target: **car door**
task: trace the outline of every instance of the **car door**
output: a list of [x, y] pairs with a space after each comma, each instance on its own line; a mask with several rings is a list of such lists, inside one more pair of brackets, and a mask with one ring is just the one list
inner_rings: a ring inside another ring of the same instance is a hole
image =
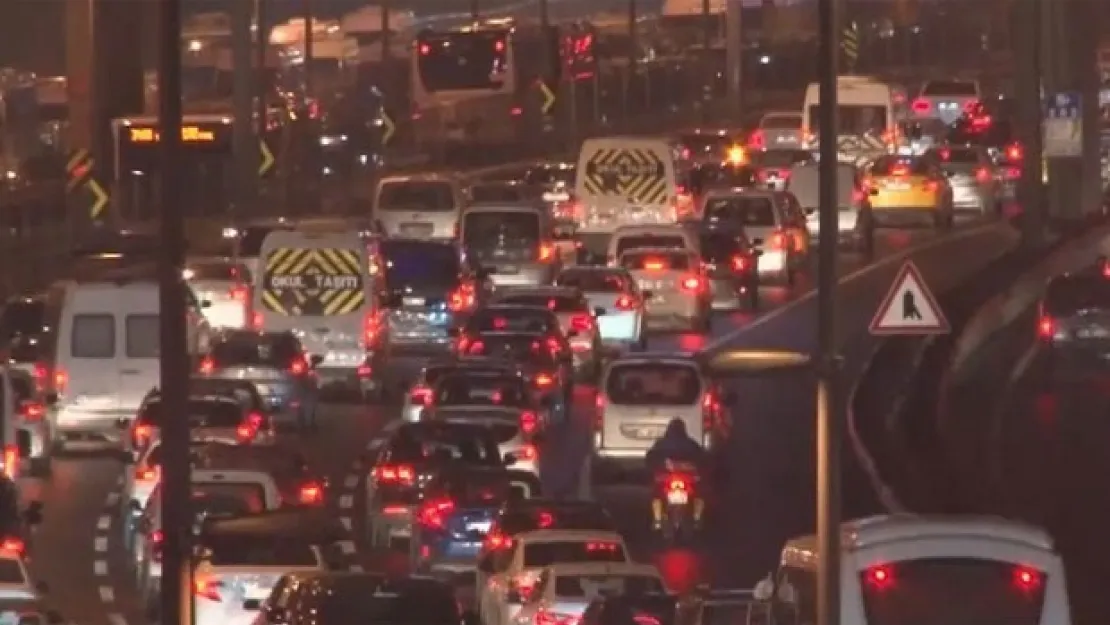
[[117, 314], [116, 352], [119, 356], [119, 389], [118, 398], [120, 410], [133, 416], [148, 393], [159, 385], [160, 327], [157, 298], [145, 296], [133, 298], [129, 305], [120, 309], [128, 312]]
[[794, 240], [796, 251], [800, 252], [802, 256], [807, 256], [810, 251], [810, 239], [806, 225], [806, 217], [803, 209], [794, 195], [788, 192], [783, 192], [785, 203], [787, 218], [789, 225], [789, 230]]

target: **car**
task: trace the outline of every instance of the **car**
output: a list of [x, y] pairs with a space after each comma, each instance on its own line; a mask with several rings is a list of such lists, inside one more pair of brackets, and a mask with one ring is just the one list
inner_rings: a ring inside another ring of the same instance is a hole
[[257, 611], [253, 625], [278, 625], [282, 623], [318, 623], [322, 625], [336, 625], [342, 623], [388, 623], [392, 625], [454, 625], [464, 622], [453, 588], [450, 584], [423, 576], [386, 577], [379, 573], [330, 571], [326, 572], [314, 571], [283, 575], [264, 602], [248, 601], [244, 605]]
[[527, 500], [540, 495], [541, 489], [539, 478], [532, 473], [494, 468], [478, 468], [467, 467], [439, 476], [426, 486], [424, 501], [416, 514], [417, 522], [414, 526], [409, 552], [410, 570], [422, 573], [460, 573], [474, 570], [481, 549], [500, 507], [509, 500]]
[[514, 498], [507, 501], [496, 514], [483, 544], [483, 554], [489, 551], [510, 548], [516, 536], [523, 533], [541, 530], [594, 530], [608, 532], [616, 532], [618, 528], [607, 510], [595, 501], [578, 500], [561, 498], [530, 497], [526, 498]]
[[548, 424], [547, 410], [537, 399], [533, 387], [522, 377], [509, 374], [478, 375], [472, 372], [461, 372], [444, 376], [435, 384], [421, 420], [480, 425], [488, 428], [498, 444], [500, 453], [504, 458], [513, 457], [514, 463], [505, 462], [507, 468], [539, 474], [539, 443]]
[[1001, 213], [1002, 195], [1000, 173], [987, 149], [982, 147], [947, 145], [937, 150], [942, 162], [942, 169], [947, 176], [953, 195], [953, 208], [957, 211], [970, 211], [980, 216], [994, 216]]
[[448, 240], [456, 237], [460, 213], [466, 202], [465, 182], [457, 176], [448, 174], [429, 173], [425, 174], [384, 176], [378, 183], [373, 210], [378, 232], [388, 237], [393, 237]]
[[720, 384], [710, 377], [703, 364], [693, 355], [669, 353], [623, 355], [609, 363], [599, 386], [598, 407], [593, 453], [587, 460], [589, 466], [583, 473], [600, 482], [609, 469], [641, 468], [647, 452], [663, 434], [670, 420], [681, 419], [685, 423], [688, 434], [708, 451], [717, 448], [727, 439], [731, 431], [730, 406], [735, 404], [735, 396], [722, 390]]
[[656, 567], [648, 564], [590, 562], [586, 563], [559, 563], [546, 568], [540, 574], [532, 591], [526, 596], [520, 610], [513, 621], [514, 625], [528, 625], [545, 622], [577, 622], [595, 597], [603, 595], [639, 596], [644, 594], [663, 595], [667, 594], [665, 583]]
[[617, 533], [592, 530], [545, 530], [517, 534], [509, 548], [485, 553], [478, 562], [475, 592], [482, 625], [512, 625], [525, 599], [534, 589], [541, 573], [545, 568], [561, 563], [631, 563], [629, 552], [622, 537]]
[[[836, 164], [837, 190], [837, 243], [868, 256], [874, 253], [874, 224], [870, 202], [871, 194], [860, 168], [854, 163], [842, 161]], [[818, 163], [800, 163], [791, 168], [785, 189], [795, 197], [806, 216], [806, 226], [811, 240], [816, 241], [820, 235], [820, 167]]]
[[731, 227], [703, 228], [699, 236], [701, 255], [711, 294], [711, 309], [729, 310], [738, 308], [746, 304], [750, 310], [758, 310], [760, 305], [760, 281], [758, 262], [762, 252], [753, 245], [743, 230]]
[[889, 155], [878, 158], [867, 167], [867, 181], [865, 185], [869, 190], [873, 218], [876, 226], [883, 227], [914, 225], [930, 225], [940, 231], [950, 229], [954, 224], [953, 193], [947, 177], [940, 168], [940, 160], [926, 155], [918, 156]]
[[26, 470], [20, 462], [20, 473], [33, 477], [48, 477], [52, 471], [53, 447], [53, 416], [52, 405], [48, 398], [40, 391], [33, 374], [21, 369], [9, 367], [7, 371], [13, 396], [15, 412], [15, 424], [17, 441], [23, 439], [28, 453]]
[[963, 113], [979, 103], [981, 96], [979, 82], [972, 80], [944, 79], [933, 79], [925, 82], [922, 86], [918, 96], [910, 105], [915, 118], [937, 118], [946, 123], [950, 124], [957, 120]]
[[644, 322], [649, 330], [672, 330], [677, 329], [703, 333], [710, 330], [712, 296], [707, 276], [701, 260], [693, 251], [668, 248], [638, 248], [625, 252], [619, 259], [619, 265], [628, 270], [636, 281], [640, 292], [645, 294], [646, 304]]
[[718, 162], [727, 158], [730, 150], [738, 146], [739, 142], [733, 131], [727, 128], [697, 128], [678, 133], [675, 137], [676, 142], [680, 148], [683, 159], [695, 162]]
[[199, 363], [197, 375], [206, 378], [250, 381], [259, 390], [264, 392], [265, 411], [277, 425], [306, 428], [315, 423], [319, 391], [318, 382], [313, 370], [319, 359], [313, 361], [306, 353], [300, 342], [292, 332], [270, 332], [250, 330], [232, 330], [215, 335], [209, 352]]
[[253, 283], [253, 277], [244, 263], [227, 258], [188, 258], [183, 273], [183, 278], [192, 288], [199, 300], [210, 302], [202, 311], [210, 327], [215, 329], [226, 328], [242, 329], [250, 327], [252, 318], [250, 289]]
[[599, 338], [603, 351], [609, 353], [626, 351], [632, 349], [645, 349], [647, 339], [644, 331], [645, 297], [630, 272], [622, 267], [592, 266], [579, 265], [566, 268], [555, 278], [556, 286], [576, 289], [583, 294], [590, 310], [604, 309], [606, 314], [595, 317]]
[[371, 459], [366, 488], [366, 529], [370, 548], [392, 548], [395, 539], [409, 539], [423, 485], [435, 475], [466, 467], [504, 468], [506, 461], [499, 449], [499, 442], [489, 429], [480, 425], [426, 421], [417, 423], [406, 423], [393, 430], [377, 450], [376, 457]]
[[194, 448], [191, 457], [195, 482], [201, 481], [200, 477], [211, 474], [213, 480], [222, 481], [229, 485], [242, 484], [244, 489], [253, 483], [255, 492], [272, 492], [271, 486], [277, 491], [279, 499], [278, 507], [300, 507], [311, 508], [324, 506], [328, 497], [329, 480], [313, 471], [298, 445], [292, 442], [283, 442], [275, 445], [246, 447], [219, 443], [207, 444]]
[[267, 598], [282, 575], [347, 570], [355, 549], [351, 535], [334, 516], [322, 511], [281, 511], [274, 513], [262, 513], [235, 518], [206, 520], [203, 524], [196, 541], [198, 554], [193, 567], [195, 619], [196, 625], [250, 625], [256, 616], [249, 602], [255, 603]]
[[750, 136], [747, 145], [754, 150], [773, 150], [801, 148], [804, 142], [804, 119], [801, 113], [794, 111], [770, 111], [761, 117], [756, 129]]
[[765, 281], [790, 287], [795, 284], [797, 274], [805, 268], [810, 252], [810, 236], [807, 229], [805, 216], [796, 198], [791, 193], [766, 190], [722, 190], [709, 192], [704, 199], [702, 210], [702, 227], [713, 228], [730, 227], [742, 229], [761, 253], [758, 262], [759, 276]]
[[749, 161], [733, 162], [725, 161], [710, 163], [700, 163], [693, 166], [687, 174], [688, 183], [694, 204], [693, 211], [690, 218], [700, 217], [706, 195], [712, 191], [755, 189], [762, 187], [759, 177], [759, 168]]
[[190, 394], [181, 414], [168, 415], [160, 392], [152, 392], [143, 403], [134, 419], [120, 421], [121, 426], [129, 428], [128, 442], [123, 457], [134, 459], [156, 436], [167, 418], [188, 418], [190, 425], [190, 439], [194, 441], [219, 442], [243, 445], [267, 445], [273, 443], [276, 435], [268, 415], [250, 410], [235, 398], [227, 395], [204, 395]]
[[607, 260], [609, 264], [616, 265], [621, 255], [627, 251], [642, 248], [671, 248], [687, 250], [695, 253], [699, 252], [699, 242], [696, 229], [676, 224], [665, 225], [644, 225], [624, 226], [616, 230], [609, 242], [607, 254]]
[[558, 314], [544, 306], [497, 303], [490, 302], [479, 308], [452, 332], [455, 339], [455, 351], [458, 356], [468, 356], [467, 346], [471, 340], [487, 332], [525, 332], [542, 334], [547, 337], [563, 342], [567, 340]]
[[49, 590], [43, 583], [34, 581], [24, 559], [25, 555], [21, 549], [14, 549], [9, 541], [0, 544], [0, 607], [11, 601], [21, 601], [36, 602], [42, 600]]
[[546, 208], [539, 200], [522, 204], [481, 204], [465, 208], [460, 215], [459, 239], [467, 261], [473, 263], [485, 273], [496, 287], [515, 286], [535, 286], [549, 284], [564, 262], [553, 240], [553, 227]]
[[409, 422], [421, 421], [425, 406], [432, 400], [432, 391], [438, 380], [454, 373], [473, 373], [481, 375], [510, 375], [521, 376], [522, 372], [517, 366], [510, 362], [498, 359], [484, 359], [480, 357], [474, 357], [461, 360], [451, 357], [443, 359], [431, 361], [422, 368], [403, 398], [402, 419]]
[[578, 622], [582, 625], [674, 625], [683, 622], [679, 606], [681, 602], [676, 596], [668, 593], [645, 593], [638, 594], [598, 594], [589, 603], [582, 613]]
[[28, 559], [33, 553], [35, 529], [44, 521], [44, 507], [41, 501], [33, 500], [23, 505], [19, 484], [16, 479], [0, 475], [0, 552], [18, 555]]
[[493, 303], [546, 308], [555, 313], [572, 352], [575, 381], [594, 382], [599, 374], [602, 361], [601, 340], [598, 319], [608, 313], [607, 309], [599, 306], [593, 308], [582, 292], [572, 287], [560, 286], [546, 286], [542, 287], [505, 289], [493, 297]]
[[1045, 355], [1041, 361], [1046, 381], [1051, 383], [1076, 367], [1103, 362], [1102, 356], [1110, 342], [1110, 265], [1101, 260], [1095, 268], [1055, 276], [1048, 281], [1038, 308], [1036, 335]]
[[408, 239], [387, 239], [380, 242], [379, 248], [384, 268], [382, 276], [391, 347], [396, 351], [442, 351], [450, 348], [452, 338], [449, 332], [485, 301], [491, 287], [484, 273], [474, 270], [469, 262], [463, 259], [459, 247], [451, 242]]
[[547, 333], [512, 331], [489, 331], [473, 337], [467, 336], [459, 339], [460, 359], [468, 359], [473, 357], [506, 359], [518, 365], [526, 379], [534, 385], [542, 402], [551, 407], [551, 412], [561, 420], [568, 418], [573, 399], [574, 379], [569, 347], [562, 335], [554, 336]]
[[784, 191], [790, 179], [793, 168], [799, 165], [816, 163], [813, 153], [807, 150], [797, 149], [784, 149], [778, 148], [756, 153], [753, 157], [753, 163], [758, 169], [757, 177], [760, 183], [773, 190]]

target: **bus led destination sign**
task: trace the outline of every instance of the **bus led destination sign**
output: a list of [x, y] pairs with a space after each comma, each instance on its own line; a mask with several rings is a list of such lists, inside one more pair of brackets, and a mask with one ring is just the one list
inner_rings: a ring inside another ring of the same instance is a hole
[[[181, 140], [185, 143], [215, 143], [218, 139], [217, 133], [213, 129], [192, 125], [182, 126]], [[160, 138], [160, 132], [153, 127], [127, 127], [131, 143], [157, 143]]]

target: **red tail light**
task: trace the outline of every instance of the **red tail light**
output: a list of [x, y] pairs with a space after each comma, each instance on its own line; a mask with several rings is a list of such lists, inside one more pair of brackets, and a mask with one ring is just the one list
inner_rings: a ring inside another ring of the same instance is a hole
[[592, 317], [587, 314], [576, 314], [571, 318], [570, 325], [572, 330], [582, 332], [586, 332], [593, 329], [594, 322]]
[[643, 263], [643, 268], [648, 271], [661, 271], [666, 269], [668, 265], [664, 260], [655, 258], [645, 259]]
[[534, 382], [537, 387], [541, 389], [545, 389], [552, 388], [555, 384], [555, 377], [546, 373], [539, 373], [534, 378]]
[[484, 544], [485, 548], [489, 550], [498, 550], [511, 548], [513, 542], [511, 537], [497, 531], [492, 531], [487, 534]]
[[198, 370], [200, 374], [205, 375], [210, 375], [214, 373], [215, 367], [215, 360], [211, 357], [206, 357], [201, 360]]
[[852, 192], [852, 202], [855, 204], [859, 204], [864, 202], [867, 196], [863, 190], [859, 189], [854, 189]]
[[366, 346], [376, 345], [380, 335], [381, 321], [377, 312], [368, 312], [365, 317], [363, 323], [363, 340]]
[[1024, 566], [1019, 566], [1015, 568], [1013, 576], [1013, 584], [1020, 590], [1027, 592], [1031, 592], [1039, 589], [1043, 581], [1043, 574], [1038, 570]]
[[768, 247], [772, 250], [785, 250], [789, 240], [784, 233], [776, 232], [771, 235], [768, 240]]
[[413, 467], [408, 465], [383, 465], [374, 468], [372, 472], [374, 479], [378, 482], [383, 483], [409, 485], [415, 481], [415, 472]]
[[263, 325], [263, 315], [259, 312], [254, 312], [251, 317], [251, 328], [255, 330], [261, 330]]
[[894, 577], [893, 570], [889, 567], [885, 565], [879, 565], [868, 568], [865, 572], [865, 581], [870, 586], [877, 589], [885, 589], [890, 587], [894, 582]]
[[537, 415], [531, 411], [521, 412], [519, 421], [521, 432], [526, 435], [532, 435], [537, 431], [539, 423]]
[[144, 424], [139, 424], [134, 428], [133, 435], [133, 443], [135, 448], [141, 448], [149, 442], [153, 434], [153, 429], [150, 425]]
[[48, 367], [43, 363], [35, 363], [32, 374], [36, 389], [41, 392], [46, 390], [49, 371]]
[[619, 544], [612, 542], [592, 542], [586, 544], [586, 550], [589, 552], [607, 552], [614, 553], [618, 551], [620, 547]]
[[701, 278], [696, 276], [689, 276], [682, 280], [681, 287], [685, 292], [696, 293], [702, 291], [704, 284]]
[[301, 505], [321, 505], [324, 501], [324, 489], [321, 484], [314, 482], [310, 482], [301, 486], [298, 492], [298, 500]]
[[917, 98], [912, 102], [911, 107], [914, 112], [918, 114], [925, 114], [931, 110], [931, 103], [926, 98]]
[[291, 362], [289, 369], [290, 373], [297, 376], [306, 375], [309, 370], [308, 364], [303, 357], [298, 357]]
[[751, 269], [751, 264], [748, 257], [739, 254], [732, 256], [730, 265], [733, 272], [741, 273], [746, 272]]
[[981, 167], [975, 170], [975, 178], [977, 182], [982, 183], [986, 183], [990, 182], [992, 177], [990, 172], [986, 167]]
[[54, 375], [54, 390], [59, 394], [65, 391], [68, 381], [68, 375], [63, 369], [56, 369]]
[[762, 149], [766, 146], [765, 139], [765, 133], [761, 130], [755, 130], [749, 138], [749, 147], [757, 149]]
[[939, 182], [930, 180], [923, 183], [922, 187], [926, 192], [933, 193], [937, 192], [939, 189]]
[[1007, 180], [1018, 180], [1021, 176], [1021, 169], [1016, 167], [1008, 167], [1004, 169], [1004, 174]]
[[562, 352], [563, 348], [559, 340], [553, 337], [549, 337], [545, 342], [547, 348], [549, 352], [553, 355], [558, 355]]
[[470, 343], [468, 349], [466, 349], [466, 353], [473, 355], [482, 355], [485, 351], [485, 346], [483, 341], [477, 340]]
[[426, 55], [430, 54], [431, 50], [430, 46], [427, 44], [420, 44], [419, 49], [419, 53], [422, 55]]
[[232, 299], [239, 302], [246, 302], [249, 296], [249, 290], [244, 285], [238, 285], [231, 289], [229, 294]]
[[371, 378], [373, 374], [373, 370], [372, 366], [367, 362], [362, 363], [364, 364], [360, 364], [356, 370], [356, 375], [361, 379], [366, 379]]
[[1057, 325], [1054, 319], [1048, 316], [1041, 316], [1037, 325], [1037, 336], [1043, 340], [1050, 340], [1054, 338], [1057, 330]]
[[8, 538], [0, 542], [0, 551], [18, 554], [23, 554], [25, 549], [25, 542], [17, 538]]
[[534, 620], [534, 625], [578, 625], [581, 619], [577, 615], [554, 612], [545, 610], [541, 610], [536, 613]]
[[617, 299], [615, 304], [616, 309], [622, 311], [633, 311], [636, 307], [636, 300], [632, 297], [623, 293]]
[[455, 507], [454, 502], [448, 499], [441, 499], [439, 500], [432, 500], [425, 502], [418, 512], [417, 517], [420, 524], [429, 529], [445, 529], [447, 518], [454, 511]]
[[533, 445], [527, 444], [519, 448], [516, 452], [517, 460], [528, 461], [532, 461], [536, 459], [538, 455], [537, 448]]
[[691, 489], [691, 481], [686, 475], [672, 474], [666, 478], [667, 491], [680, 491], [689, 492]]
[[433, 395], [432, 389], [426, 386], [421, 385], [413, 387], [410, 391], [410, 401], [415, 404], [427, 406], [431, 404]]
[[157, 468], [146, 468], [136, 469], [135, 474], [135, 479], [142, 481], [156, 481], [159, 477], [159, 472]]
[[236, 437], [239, 443], [248, 443], [253, 440], [257, 432], [257, 430], [248, 424], [240, 424], [236, 429]]
[[1012, 143], [1005, 148], [1005, 156], [1008, 161], [1019, 162], [1023, 160], [1024, 154], [1023, 147], [1017, 143]]
[[154, 530], [150, 536], [150, 540], [152, 548], [152, 557], [155, 562], [162, 562], [162, 548], [164, 541], [164, 534], [162, 530]]
[[545, 242], [539, 245], [537, 255], [539, 262], [552, 262], [556, 256], [556, 249], [553, 244]]
[[965, 102], [963, 106], [963, 111], [967, 113], [971, 113], [977, 110], [980, 106], [980, 102], [976, 99], [972, 99]]
[[206, 580], [198, 579], [195, 583], [195, 595], [205, 598], [212, 601], [219, 602], [222, 600], [220, 593], [221, 583], [215, 580]]
[[15, 445], [6, 445], [3, 449], [3, 472], [8, 478], [15, 479], [19, 474], [19, 466], [20, 460], [18, 447]]
[[27, 421], [41, 421], [45, 414], [45, 407], [41, 403], [24, 399], [20, 404], [19, 408], [21, 416]]
[[458, 289], [450, 294], [448, 301], [448, 307], [451, 312], [464, 312], [469, 310], [475, 306], [475, 296], [469, 289]]

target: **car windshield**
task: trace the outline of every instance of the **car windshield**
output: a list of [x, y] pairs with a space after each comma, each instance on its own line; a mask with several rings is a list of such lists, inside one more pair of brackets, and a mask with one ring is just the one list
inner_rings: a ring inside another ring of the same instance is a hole
[[626, 292], [631, 289], [632, 283], [631, 277], [626, 273], [614, 271], [582, 270], [569, 269], [560, 273], [556, 280], [556, 285], [575, 288], [583, 292], [606, 293], [619, 293]]
[[708, 197], [704, 211], [704, 219], [711, 224], [731, 224], [754, 227], [774, 227], [776, 222], [773, 198], [763, 195], [730, 195]]
[[485, 428], [477, 427], [437, 427], [441, 424], [430, 424], [429, 428], [416, 425], [400, 429], [391, 442], [389, 450], [389, 458], [391, 462], [413, 462], [436, 458], [442, 458], [486, 466], [503, 466], [502, 457], [494, 440]]
[[1110, 311], [1110, 279], [1104, 279], [1099, 276], [1069, 276], [1062, 278], [1058, 278], [1049, 283], [1044, 302], [1045, 312], [1051, 315], [1071, 315], [1083, 310], [1093, 310]]
[[605, 391], [609, 402], [614, 404], [647, 406], [654, 405], [691, 405], [697, 403], [700, 398], [702, 390], [702, 382], [700, 374], [694, 366], [677, 363], [646, 363], [613, 364], [605, 383]]
[[521, 294], [517, 295], [510, 294], [499, 298], [500, 303], [512, 305], [529, 306], [545, 308], [555, 313], [565, 313], [582, 312], [587, 309], [586, 301], [580, 296], [573, 295]]
[[420, 211], [450, 211], [455, 209], [454, 193], [450, 183], [443, 181], [424, 181], [406, 180], [408, 181], [387, 182], [383, 184], [378, 196], [377, 209], [385, 211], [405, 210]]
[[440, 380], [436, 387], [434, 403], [438, 406], [481, 406], [519, 408], [529, 406], [529, 394], [522, 379], [515, 376], [486, 376], [455, 374]]
[[284, 539], [277, 540], [273, 537], [265, 534], [253, 535], [244, 535], [239, 533], [217, 534], [203, 537], [202, 543], [210, 552], [209, 563], [214, 566], [270, 566], [315, 567], [319, 565], [320, 561], [313, 547], [306, 542]]
[[454, 246], [431, 242], [419, 241], [393, 241], [387, 240], [382, 242], [381, 247], [386, 266], [385, 277], [388, 287], [392, 289], [419, 288], [448, 289], [457, 284], [461, 270], [458, 251]]
[[264, 489], [260, 483], [194, 480], [191, 485], [191, 499], [194, 513], [205, 513], [209, 516], [232, 516], [244, 513], [260, 513], [266, 511], [266, 501]]

